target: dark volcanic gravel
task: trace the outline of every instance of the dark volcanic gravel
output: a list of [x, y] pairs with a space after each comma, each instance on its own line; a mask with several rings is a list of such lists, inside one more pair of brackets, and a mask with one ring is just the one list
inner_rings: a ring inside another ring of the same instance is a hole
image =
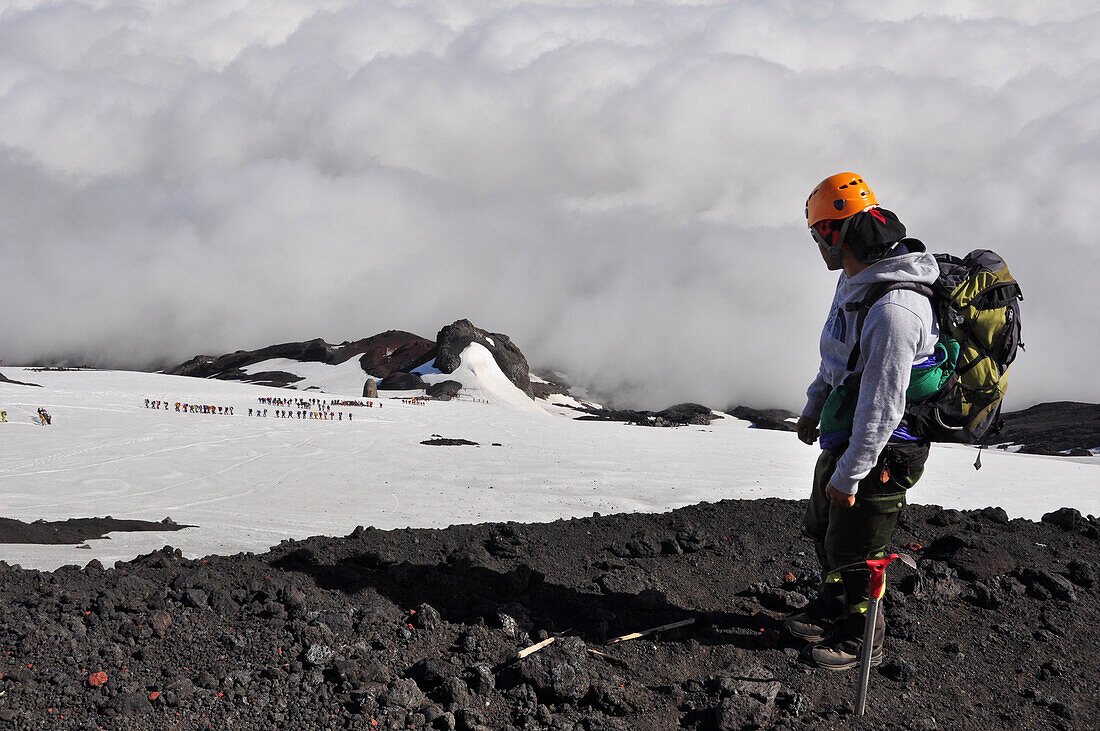
[[[356, 529], [349, 537], [285, 542], [268, 553], [186, 560], [169, 547], [106, 570], [97, 563], [45, 573], [0, 565], [0, 728], [219, 729], [617, 729], [868, 728], [1093, 728], [1100, 727], [1097, 576], [1100, 542], [1097, 522], [1067, 509], [1038, 523], [1009, 519], [1000, 509], [961, 512], [914, 505], [895, 537], [920, 560], [917, 573], [897, 563], [889, 570], [887, 659], [872, 675], [867, 716], [852, 714], [856, 672], [831, 674], [809, 668], [778, 633], [782, 613], [805, 604], [817, 582], [812, 549], [798, 534], [801, 503], [766, 499], [703, 504], [660, 515], [625, 514], [530, 525], [508, 523], [419, 530]], [[689, 626], [618, 644], [607, 644], [610, 637], [691, 618]], [[518, 650], [553, 634], [555, 642], [523, 660], [509, 662]]]

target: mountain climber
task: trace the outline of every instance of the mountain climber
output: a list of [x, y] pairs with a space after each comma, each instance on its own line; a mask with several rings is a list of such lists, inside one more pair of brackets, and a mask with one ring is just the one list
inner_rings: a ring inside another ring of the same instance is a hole
[[[821, 335], [819, 373], [807, 391], [807, 402], [797, 423], [797, 437], [808, 445], [817, 440], [822, 451], [816, 464], [811, 495], [803, 520], [804, 531], [812, 539], [825, 576], [817, 598], [803, 612], [786, 617], [784, 624], [790, 634], [813, 645], [808, 655], [818, 667], [842, 671], [859, 665], [863, 636], [863, 614], [867, 611], [869, 572], [865, 566], [838, 570], [848, 565], [883, 556], [906, 501], [906, 492], [921, 477], [930, 446], [908, 428], [903, 418], [912, 368], [935, 367], [938, 330], [929, 298], [910, 290], [892, 290], [861, 314], [859, 305], [876, 283], [900, 281], [934, 283], [939, 271], [936, 260], [918, 240], [905, 238], [905, 227], [894, 213], [879, 206], [875, 195], [859, 175], [845, 172], [828, 177], [812, 190], [806, 204], [807, 225], [829, 270], [841, 272], [829, 314]], [[881, 663], [885, 625], [881, 610], [876, 621], [871, 663]]]

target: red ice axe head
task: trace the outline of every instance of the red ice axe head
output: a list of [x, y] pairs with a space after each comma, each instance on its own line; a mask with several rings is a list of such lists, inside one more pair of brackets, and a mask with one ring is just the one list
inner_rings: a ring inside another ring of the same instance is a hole
[[859, 568], [866, 566], [870, 574], [869, 597], [877, 599], [881, 599], [884, 593], [884, 577], [887, 566], [894, 560], [899, 559], [909, 567], [916, 569], [917, 565], [913, 557], [907, 554], [894, 553], [880, 559], [870, 559], [853, 563], [834, 569], [834, 571], [844, 571]]
[[896, 559], [900, 559], [904, 563], [912, 568], [916, 568], [916, 563], [912, 557], [907, 554], [900, 554], [894, 553], [881, 559], [870, 559], [865, 562], [870, 572], [869, 595], [876, 599], [882, 599], [884, 592], [885, 571], [889, 564]]
[[870, 577], [869, 594], [876, 599], [880, 599], [883, 597], [885, 588], [885, 571], [888, 565], [894, 560], [900, 557], [895, 553], [881, 559], [867, 560], [866, 563], [870, 571]]

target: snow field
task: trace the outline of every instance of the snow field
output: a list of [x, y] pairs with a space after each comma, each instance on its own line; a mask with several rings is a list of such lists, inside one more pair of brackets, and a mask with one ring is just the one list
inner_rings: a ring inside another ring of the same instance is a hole
[[[728, 416], [706, 427], [650, 428], [563, 418], [571, 410], [531, 401], [507, 381], [485, 348], [470, 346], [455, 374], [424, 378], [461, 380], [480, 401], [429, 402], [425, 405], [404, 404], [383, 391], [382, 408], [332, 407], [355, 415], [353, 422], [277, 419], [268, 405], [268, 418], [246, 416], [262, 397], [362, 400], [363, 374], [353, 375], [346, 367], [288, 361], [253, 365], [250, 371], [283, 370], [298, 373], [325, 392], [269, 388], [241, 383], [132, 372], [0, 370], [10, 379], [41, 384], [42, 388], [0, 384], [0, 408], [8, 412], [9, 423], [0, 424], [0, 515], [27, 521], [102, 516], [175, 522], [197, 526], [177, 532], [116, 533], [83, 549], [70, 546], [0, 545], [0, 560], [45, 570], [98, 558], [106, 564], [172, 544], [190, 556], [264, 550], [286, 538], [348, 534], [356, 525], [438, 527], [459, 523], [514, 520], [527, 522], [623, 511], [661, 511], [705, 500], [772, 497], [804, 499], [818, 450], [799, 443], [793, 434], [751, 429], [747, 423]], [[936, 445], [923, 480], [910, 494], [910, 501], [962, 508], [1002, 505], [1011, 515], [1034, 519], [1064, 505], [1100, 514], [1095, 461], [984, 451], [982, 471], [973, 470], [973, 448]], [[235, 416], [177, 413], [171, 407], [176, 401], [234, 407]], [[479, 447], [438, 447], [419, 444], [434, 434], [476, 441]], [[53, 426], [36, 426], [31, 417], [40, 405], [53, 415]], [[145, 397], [170, 402], [170, 411], [144, 409]]]

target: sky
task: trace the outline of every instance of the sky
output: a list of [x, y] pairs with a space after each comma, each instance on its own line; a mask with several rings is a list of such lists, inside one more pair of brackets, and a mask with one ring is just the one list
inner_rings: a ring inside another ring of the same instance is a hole
[[339, 343], [398, 328], [428, 337], [459, 317], [512, 337], [533, 365], [554, 367], [624, 404], [656, 409], [681, 401], [800, 409], [817, 364], [817, 342], [835, 283], [805, 230], [804, 201], [816, 182], [837, 171], [856, 171], [931, 251], [997, 250], [1023, 288], [1023, 352], [1013, 369], [1006, 409], [1054, 400], [1100, 401], [1095, 310], [1097, 192], [1100, 188], [1100, 14], [1094, 1], [1016, 4], [996, 2], [491, 2], [487, 0], [165, 0], [141, 2], [0, 0], [0, 357], [7, 365], [61, 357], [116, 367], [137, 367], [316, 337]]

